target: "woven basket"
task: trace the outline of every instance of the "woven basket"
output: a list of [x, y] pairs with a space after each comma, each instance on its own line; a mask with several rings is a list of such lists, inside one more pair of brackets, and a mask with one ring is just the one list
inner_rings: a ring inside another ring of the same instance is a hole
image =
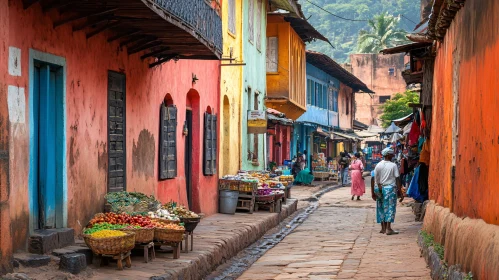
[[88, 247], [96, 254], [115, 255], [128, 252], [135, 247], [135, 233], [131, 232], [126, 232], [126, 236], [119, 236], [104, 238], [95, 238], [90, 235], [83, 235], [84, 240]]
[[160, 228], [155, 228], [154, 233], [154, 240], [161, 242], [180, 242], [182, 241], [184, 236], [185, 230], [164, 229]]
[[151, 218], [151, 221], [167, 224], [178, 224], [176, 225], [180, 224], [180, 221], [174, 221], [166, 219], [158, 218]]
[[274, 193], [269, 195], [257, 195], [256, 197], [256, 201], [261, 202], [269, 202], [274, 201], [275, 197]]
[[123, 231], [129, 233], [129, 232], [134, 233], [135, 233], [135, 243], [148, 243], [153, 241], [154, 237], [154, 228], [124, 228], [119, 230]]
[[200, 221], [200, 220], [199, 216], [198, 218], [181, 218], [181, 221], [184, 225], [186, 231], [191, 232], [195, 229]]

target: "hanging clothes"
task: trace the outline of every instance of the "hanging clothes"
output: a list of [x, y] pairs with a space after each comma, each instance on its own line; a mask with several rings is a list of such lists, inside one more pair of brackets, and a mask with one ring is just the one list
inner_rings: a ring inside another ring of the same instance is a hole
[[412, 146], [418, 143], [418, 139], [420, 135], [420, 130], [418, 125], [415, 121], [414, 123], [413, 121], [411, 129], [408, 136], [408, 142], [409, 146]]

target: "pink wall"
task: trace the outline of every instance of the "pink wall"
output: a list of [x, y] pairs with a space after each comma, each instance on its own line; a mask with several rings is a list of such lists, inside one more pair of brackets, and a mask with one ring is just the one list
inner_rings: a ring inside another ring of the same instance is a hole
[[[142, 61], [139, 54], [128, 56], [125, 49], [120, 49], [118, 42], [107, 43], [108, 34], [102, 33], [87, 40], [83, 31], [73, 32], [70, 23], [54, 29], [51, 24], [58, 17], [56, 13], [43, 14], [38, 3], [24, 11], [21, 1], [10, 1], [8, 25], [0, 28], [10, 30], [8, 44], [21, 49], [22, 77], [10, 77], [7, 82], [26, 89], [26, 123], [12, 126], [10, 183], [15, 186], [10, 197], [10, 218], [13, 224], [15, 249], [24, 248], [29, 215], [28, 210], [29, 122], [28, 98], [29, 92], [29, 48], [66, 58], [67, 169], [68, 187], [68, 226], [79, 232], [95, 212], [102, 211], [107, 185], [107, 83], [108, 69], [126, 74], [126, 99], [127, 190], [154, 194], [163, 202], [173, 200], [187, 205], [184, 170], [184, 148], [185, 138], [182, 134], [188, 92], [193, 104], [193, 180], [193, 210], [210, 214], [217, 212], [217, 176], [202, 176], [202, 151], [203, 114], [208, 106], [219, 112], [219, 61], [171, 61], [150, 70], [148, 64], [152, 61]], [[177, 148], [177, 178], [158, 182], [158, 143], [160, 105], [167, 93], [172, 96], [174, 104], [178, 107]], [[192, 81], [193, 72], [200, 79], [193, 86]], [[0, 75], [6, 70], [0, 67]]]

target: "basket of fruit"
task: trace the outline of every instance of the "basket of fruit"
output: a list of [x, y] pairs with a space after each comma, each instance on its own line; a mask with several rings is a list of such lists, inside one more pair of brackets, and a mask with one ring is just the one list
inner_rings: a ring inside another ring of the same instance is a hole
[[164, 242], [182, 242], [185, 231], [185, 227], [175, 224], [158, 224], [155, 229], [154, 232], [154, 239], [155, 241]]
[[90, 234], [84, 234], [83, 237], [85, 242], [90, 249], [96, 254], [115, 255], [128, 252], [135, 247], [135, 233], [131, 232], [125, 232], [117, 230], [109, 230], [105, 229], [103, 230], [97, 231]]

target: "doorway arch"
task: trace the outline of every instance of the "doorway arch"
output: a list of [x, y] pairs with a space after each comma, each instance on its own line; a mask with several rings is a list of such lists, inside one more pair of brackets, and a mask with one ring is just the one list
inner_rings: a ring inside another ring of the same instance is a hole
[[191, 89], [187, 92], [186, 99], [186, 105], [184, 126], [187, 130], [187, 135], [184, 135], [184, 165], [186, 188], [185, 187], [187, 200], [190, 210], [197, 212], [201, 211], [199, 192], [199, 184], [201, 169], [200, 171], [201, 161], [201, 133], [202, 129], [200, 119], [200, 96], [197, 90]]

